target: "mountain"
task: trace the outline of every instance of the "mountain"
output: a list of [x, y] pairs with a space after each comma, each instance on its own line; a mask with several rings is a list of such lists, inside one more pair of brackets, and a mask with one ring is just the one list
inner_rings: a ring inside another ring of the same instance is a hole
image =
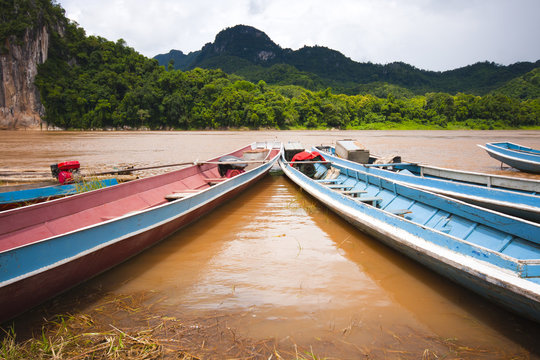
[[537, 68], [521, 76], [515, 78], [507, 82], [507, 83], [497, 90], [498, 93], [514, 98], [525, 100], [528, 99], [536, 99], [540, 98], [540, 68]]
[[164, 54], [160, 54], [154, 57], [158, 61], [160, 65], [164, 65], [167, 68], [169, 63], [172, 59], [174, 68], [179, 69], [185, 69], [189, 68], [191, 64], [194, 60], [200, 53], [200, 51], [191, 52], [186, 55], [182, 51], [178, 50], [172, 50], [168, 53]]
[[[213, 43], [208, 43], [199, 51], [186, 55], [176, 50], [155, 57], [161, 65], [167, 66], [170, 59], [174, 59], [174, 68], [182, 70], [189, 70], [197, 67], [213, 69], [219, 68], [226, 72], [237, 74], [255, 82], [261, 80], [275, 84], [297, 84], [312, 89], [323, 89], [329, 86], [343, 93], [354, 93], [361, 88], [368, 92], [370, 88], [380, 88], [381, 83], [386, 83], [396, 87], [406, 89], [415, 94], [423, 94], [429, 92], [446, 92], [451, 93], [464, 92], [479, 95], [483, 95], [496, 90], [515, 78], [522, 76], [540, 66], [540, 60], [534, 63], [522, 62], [507, 66], [500, 65], [490, 62], [481, 62], [461, 68], [442, 72], [426, 71], [402, 62], [396, 62], [383, 65], [379, 64], [355, 62], [338, 51], [321, 46], [305, 46], [298, 50], [284, 49], [272, 41], [264, 32], [246, 25], [238, 25], [219, 32]], [[276, 79], [276, 68], [279, 64], [278, 69], [286, 71]], [[300, 74], [300, 78], [294, 78]]]

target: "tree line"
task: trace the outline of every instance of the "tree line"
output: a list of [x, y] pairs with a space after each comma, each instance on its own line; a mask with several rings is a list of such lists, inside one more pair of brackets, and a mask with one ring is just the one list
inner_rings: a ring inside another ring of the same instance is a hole
[[219, 129], [238, 128], [307, 129], [328, 128], [351, 129], [418, 128], [450, 129], [455, 128], [496, 129], [540, 126], [540, 98], [521, 100], [501, 94], [478, 96], [468, 94], [428, 93], [421, 95], [394, 93], [387, 86], [385, 96], [366, 94], [350, 95], [335, 93], [330, 88], [315, 91], [296, 85], [269, 85], [263, 81], [251, 82], [237, 75], [230, 75], [222, 71], [197, 68], [189, 71], [174, 70], [171, 63], [167, 70], [155, 60], [145, 57], [126, 45], [122, 39], [112, 42], [100, 37], [88, 36], [77, 24], [66, 22], [63, 35], [51, 30], [49, 59], [39, 67], [36, 83], [46, 110], [45, 121], [51, 126], [67, 129], [100, 129], [104, 128], [127, 129], [145, 128], [152, 129]]

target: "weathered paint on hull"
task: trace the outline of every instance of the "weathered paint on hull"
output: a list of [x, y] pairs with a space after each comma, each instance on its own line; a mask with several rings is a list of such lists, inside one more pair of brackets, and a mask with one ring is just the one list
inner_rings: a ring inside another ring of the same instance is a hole
[[[410, 186], [455, 198], [473, 204], [518, 217], [540, 223], [540, 196], [533, 194], [532, 188], [529, 193], [483, 186], [478, 186], [474, 184], [461, 184], [457, 182], [449, 181], [442, 179], [425, 178], [420, 176], [406, 175], [392, 171], [375, 168], [367, 168], [360, 164], [336, 157], [331, 154], [324, 152], [322, 156], [326, 156], [330, 160], [358, 170], [364, 172], [372, 173], [396, 181], [402, 182]], [[535, 193], [540, 192], [540, 182], [534, 182], [529, 180], [524, 184], [528, 187], [535, 188]], [[514, 179], [505, 179], [501, 177], [491, 179], [500, 184], [507, 183]], [[462, 177], [465, 178], [464, 172]]]
[[365, 206], [362, 211], [357, 209], [351, 212], [350, 206], [334, 199], [318, 190], [319, 185], [312, 185], [309, 179], [296, 175], [281, 162], [282, 169], [289, 178], [308, 193], [361, 231], [379, 240], [392, 248], [457, 283], [521, 316], [540, 322], [540, 294], [523, 288], [519, 288], [511, 283], [502, 281], [504, 274], [493, 267], [492, 271], [499, 272], [495, 275], [489, 275], [489, 272], [481, 272], [462, 261], [466, 257], [443, 248], [427, 244], [430, 235], [428, 229], [419, 226], [412, 232], [404, 230], [385, 222], [388, 218], [381, 220], [381, 214], [376, 210]]
[[481, 274], [474, 274], [467, 272], [456, 263], [446, 263], [443, 258], [436, 258], [424, 252], [416, 250], [404, 244], [390, 233], [382, 233], [376, 228], [370, 227], [364, 223], [357, 221], [339, 210], [333, 209], [336, 213], [361, 231], [372, 236], [386, 245], [431, 269], [454, 282], [463, 286], [485, 298], [521, 316], [540, 322], [540, 304], [537, 299], [533, 299], [508, 290], [503, 284], [491, 283]]
[[512, 150], [502, 149], [486, 144], [486, 146], [477, 145], [484, 149], [489, 155], [491, 157], [502, 162], [503, 163], [521, 171], [533, 173], [540, 173], [540, 161], [538, 160], [540, 156], [536, 155], [531, 155], [526, 158], [521, 158], [519, 153], [511, 151]]
[[[72, 184], [48, 186], [11, 191], [0, 192], [0, 211], [8, 210], [28, 205], [52, 200], [67, 196], [73, 195], [81, 192], [85, 189], [89, 190], [107, 187], [117, 185], [118, 181], [114, 178], [101, 180], [89, 181], [83, 184], [78, 183]], [[5, 190], [3, 186], [1, 190]]]
[[199, 218], [240, 193], [253, 183], [261, 179], [267, 173], [263, 173], [249, 182], [182, 216], [162, 225], [137, 234], [74, 260], [9, 285], [4, 287], [0, 293], [0, 322], [11, 319], [25, 311], [123, 262], [162, 240], [176, 231]]

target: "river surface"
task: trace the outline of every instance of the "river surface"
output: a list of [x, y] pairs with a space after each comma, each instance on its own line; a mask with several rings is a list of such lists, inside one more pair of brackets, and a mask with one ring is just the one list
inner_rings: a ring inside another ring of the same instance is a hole
[[[431, 358], [428, 349], [442, 349], [452, 343], [461, 358], [540, 358], [540, 325], [521, 319], [441, 277], [358, 231], [302, 192], [283, 176], [271, 174], [243, 194], [138, 256], [58, 298], [46, 308], [49, 313], [57, 307], [61, 311], [76, 298], [92, 292], [92, 297], [78, 304], [77, 311], [84, 311], [103, 300], [98, 294], [123, 296], [151, 292], [159, 315], [177, 318], [190, 317], [227, 316], [228, 326], [235, 329], [239, 336], [254, 339], [273, 337], [280, 340], [293, 338], [298, 343], [315, 344], [320, 354], [350, 358], [364, 358], [373, 349], [380, 349], [379, 357], [399, 358], [400, 351], [417, 354], [419, 358]], [[106, 170], [128, 166], [141, 167], [210, 158], [237, 148], [248, 142], [269, 140], [301, 142], [305, 146], [334, 143], [341, 138], [356, 139], [377, 155], [400, 154], [404, 160], [460, 169], [540, 179], [538, 175], [524, 174], [501, 166], [476, 145], [494, 141], [510, 141], [540, 149], [540, 131], [333, 131], [149, 132], [0, 132], [0, 169], [19, 169], [48, 170], [49, 164], [70, 160], [80, 160], [81, 168]], [[39, 321], [35, 311], [16, 319], [22, 324]]]

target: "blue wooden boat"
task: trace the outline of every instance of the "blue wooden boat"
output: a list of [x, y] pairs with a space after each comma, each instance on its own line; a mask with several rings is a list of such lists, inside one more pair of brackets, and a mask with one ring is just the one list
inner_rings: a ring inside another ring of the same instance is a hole
[[418, 188], [459, 199], [470, 203], [536, 222], [540, 222], [540, 181], [536, 180], [515, 178], [502, 176], [446, 169], [408, 163], [374, 164], [360, 164], [335, 156], [333, 147], [316, 147], [312, 149], [319, 152], [326, 158], [334, 162], [365, 172], [383, 177]]
[[22, 206], [38, 202], [54, 199], [61, 197], [75, 194], [79, 192], [111, 186], [119, 184], [116, 178], [109, 178], [111, 179], [95, 180], [75, 183], [73, 184], [57, 185], [25, 189], [10, 191], [0, 192], [0, 211]]
[[315, 173], [310, 178], [295, 168], [282, 157], [279, 164], [286, 176], [308, 193], [359, 229], [446, 277], [497, 303], [518, 314], [540, 322], [540, 224], [506, 215], [441, 195], [412, 187], [375, 174], [364, 172], [334, 161], [314, 161]]
[[521, 171], [535, 173], [540, 173], [540, 150], [535, 149], [508, 142], [501, 142], [497, 143], [487, 143], [485, 146], [477, 145], [482, 148], [493, 158]]
[[[183, 226], [196, 220], [216, 207], [242, 192], [264, 176], [276, 162], [281, 152], [281, 143], [254, 143], [220, 157], [192, 165], [178, 170], [64, 198], [0, 212], [0, 322], [10, 319], [30, 308], [126, 260], [170, 235]], [[260, 157], [253, 159], [253, 155]]]

